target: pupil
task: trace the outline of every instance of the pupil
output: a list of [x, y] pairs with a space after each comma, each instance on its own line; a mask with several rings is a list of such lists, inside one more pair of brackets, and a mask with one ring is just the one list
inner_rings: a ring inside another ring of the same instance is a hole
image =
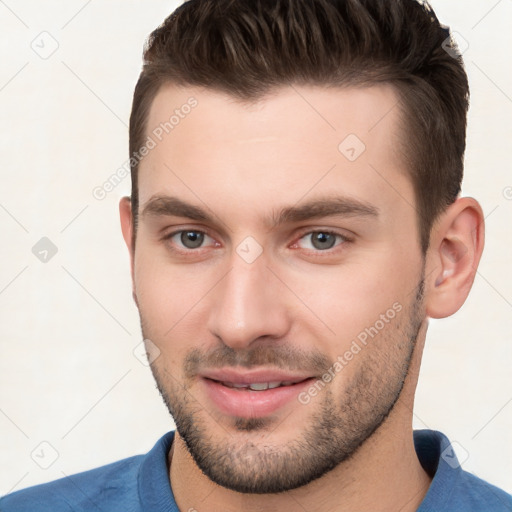
[[335, 236], [329, 233], [319, 232], [313, 235], [312, 243], [315, 248], [320, 249], [328, 249], [333, 247], [335, 242]]
[[195, 248], [200, 247], [203, 242], [204, 238], [204, 234], [198, 232], [192, 231], [186, 231], [181, 233], [181, 241], [185, 247], [190, 248]]

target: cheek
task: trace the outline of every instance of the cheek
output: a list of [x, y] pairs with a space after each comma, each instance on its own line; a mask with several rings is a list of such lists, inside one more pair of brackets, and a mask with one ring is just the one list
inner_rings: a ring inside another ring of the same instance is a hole
[[341, 265], [314, 269], [297, 268], [293, 273], [288, 272], [287, 281], [311, 313], [307, 315], [308, 321], [315, 330], [317, 337], [327, 337], [334, 341], [333, 347], [338, 353], [364, 330], [372, 326], [379, 320], [381, 315], [391, 309], [390, 316], [394, 313], [393, 305], [397, 308], [408, 300], [417, 283], [417, 269], [408, 268], [404, 261], [398, 260], [397, 255], [382, 251], [369, 257], [360, 257], [360, 261], [350, 260]]
[[203, 339], [202, 326], [206, 325], [206, 315], [208, 307], [208, 292], [214, 284], [212, 280], [211, 271], [194, 266], [183, 266], [170, 265], [164, 258], [160, 258], [152, 252], [141, 250], [136, 256], [134, 278], [138, 305], [145, 336], [152, 340], [162, 352], [172, 354], [174, 359], [181, 353], [191, 348], [191, 344], [198, 344]]
[[207, 350], [207, 341], [212, 342], [206, 330], [208, 315], [214, 306], [211, 293], [222, 274], [220, 269], [205, 265], [171, 265], [164, 253], [147, 248], [140, 244], [139, 251], [136, 255], [134, 278], [138, 304], [144, 336], [152, 341], [157, 347], [162, 357], [155, 360], [155, 365], [163, 369], [180, 368], [184, 357], [194, 348]]

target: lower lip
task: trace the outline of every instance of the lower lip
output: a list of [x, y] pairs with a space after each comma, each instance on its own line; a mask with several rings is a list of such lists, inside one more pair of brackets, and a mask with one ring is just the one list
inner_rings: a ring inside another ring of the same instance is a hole
[[298, 397], [299, 393], [305, 388], [311, 384], [314, 379], [311, 378], [296, 384], [259, 391], [244, 389], [231, 388], [211, 379], [203, 378], [202, 381], [205, 385], [209, 397], [219, 410], [228, 415], [236, 417], [249, 418], [263, 417], [271, 414]]

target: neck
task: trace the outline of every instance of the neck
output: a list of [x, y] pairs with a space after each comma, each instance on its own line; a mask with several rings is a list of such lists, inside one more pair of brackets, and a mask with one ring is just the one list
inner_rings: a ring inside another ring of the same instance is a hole
[[242, 494], [217, 485], [202, 473], [190, 455], [183, 441], [177, 432], [170, 455], [170, 478], [175, 499], [180, 510], [205, 512], [264, 511], [317, 512], [355, 512], [371, 510], [382, 512], [412, 512], [417, 510], [427, 491], [431, 480], [421, 467], [414, 448], [412, 425], [412, 409], [426, 327], [426, 322], [419, 336], [413, 360], [399, 400], [382, 425], [357, 451], [353, 456], [320, 478], [303, 487], [279, 494]]

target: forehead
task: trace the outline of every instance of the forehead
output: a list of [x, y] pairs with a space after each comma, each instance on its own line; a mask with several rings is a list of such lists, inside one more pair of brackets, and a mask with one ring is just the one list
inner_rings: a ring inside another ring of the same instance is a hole
[[400, 112], [397, 95], [391, 86], [383, 85], [361, 88], [333, 88], [310, 86], [288, 86], [277, 89], [257, 101], [246, 102], [216, 91], [200, 88], [169, 85], [161, 89], [152, 103], [147, 124], [147, 136], [154, 139], [155, 146], [141, 162], [139, 177], [140, 205], [156, 194], [181, 194], [196, 202], [201, 197], [208, 197], [211, 204], [235, 212], [235, 202], [257, 208], [282, 202], [292, 203], [317, 192], [324, 195], [333, 190], [380, 204], [384, 207], [399, 197], [410, 203], [414, 201], [412, 187], [400, 155]]
[[347, 87], [343, 88], [293, 85], [276, 88], [263, 97], [255, 100], [243, 100], [215, 90], [192, 87], [180, 87], [170, 84], [161, 88], [153, 100], [148, 117], [147, 131], [151, 132], [166, 124], [170, 125], [163, 135], [171, 134], [176, 141], [181, 135], [190, 139], [195, 133], [198, 137], [206, 135], [222, 138], [229, 143], [248, 135], [252, 138], [258, 135], [268, 140], [273, 136], [283, 141], [287, 139], [309, 139], [317, 143], [323, 139], [326, 144], [335, 143], [345, 133], [352, 133], [373, 145], [380, 142], [379, 134], [398, 135], [399, 119], [398, 97], [392, 85], [383, 85], [364, 87]]

